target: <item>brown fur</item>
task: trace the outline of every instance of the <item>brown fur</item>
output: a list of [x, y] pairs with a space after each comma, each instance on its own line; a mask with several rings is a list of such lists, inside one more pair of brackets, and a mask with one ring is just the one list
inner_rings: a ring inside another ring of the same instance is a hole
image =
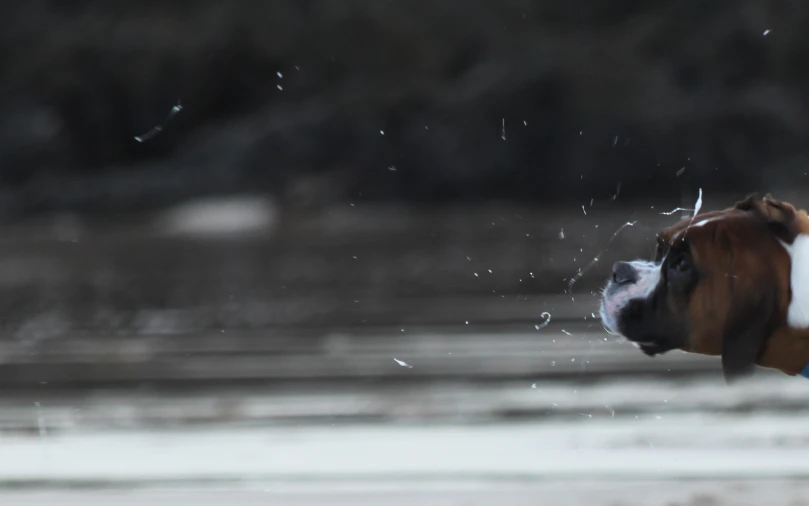
[[[679, 301], [689, 325], [689, 335], [684, 350], [695, 353], [722, 356], [726, 378], [733, 379], [751, 372], [754, 364], [777, 369], [789, 374], [798, 374], [809, 361], [809, 329], [797, 330], [786, 327], [786, 316], [790, 298], [790, 258], [777, 239], [790, 243], [798, 233], [809, 233], [809, 218], [804, 210], [798, 211], [789, 203], [777, 201], [768, 196], [763, 199], [752, 196], [727, 209], [700, 215], [693, 220], [685, 219], [661, 233], [660, 238], [667, 246], [680, 239], [688, 240], [693, 261], [700, 273], [700, 280], [686, 301]], [[712, 217], [722, 218], [697, 227], [690, 225]], [[678, 301], [666, 301], [676, 307]]]

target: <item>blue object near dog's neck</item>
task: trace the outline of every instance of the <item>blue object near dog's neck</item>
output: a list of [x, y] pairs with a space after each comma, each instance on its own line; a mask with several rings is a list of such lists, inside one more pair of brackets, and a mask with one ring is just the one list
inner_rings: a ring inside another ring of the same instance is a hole
[[804, 368], [799, 374], [801, 376], [806, 377], [804, 378], [809, 378], [809, 364], [807, 364]]

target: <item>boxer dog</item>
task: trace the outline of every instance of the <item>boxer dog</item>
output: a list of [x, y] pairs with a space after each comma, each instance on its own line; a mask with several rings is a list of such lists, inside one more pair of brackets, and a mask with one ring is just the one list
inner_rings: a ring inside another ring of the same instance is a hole
[[786, 202], [753, 195], [727, 209], [700, 214], [682, 220], [658, 234], [654, 261], [620, 261], [613, 264], [612, 277], [603, 290], [600, 313], [603, 324], [608, 331], [624, 336], [650, 357], [676, 349], [699, 354], [720, 356], [725, 380], [730, 383], [752, 374], [756, 365], [777, 369], [789, 375], [809, 375], [809, 216]]

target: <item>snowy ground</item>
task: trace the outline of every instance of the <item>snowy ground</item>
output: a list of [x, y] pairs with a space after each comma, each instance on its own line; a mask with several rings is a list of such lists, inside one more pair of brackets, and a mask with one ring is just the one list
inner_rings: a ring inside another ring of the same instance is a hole
[[[809, 397], [809, 381], [773, 375], [731, 389], [713, 377], [687, 383], [657, 380], [613, 381], [586, 386], [560, 382], [504, 386], [499, 395], [490, 388], [477, 399], [473, 389], [443, 395], [450, 408], [463, 415], [454, 420], [430, 416], [430, 408], [408, 422], [329, 422], [328, 417], [302, 424], [255, 419], [231, 423], [139, 425], [126, 430], [96, 423], [49, 426], [47, 406], [36, 406], [38, 432], [7, 431], [0, 438], [0, 504], [165, 505], [171, 504], [228, 505], [278, 504], [322, 505], [432, 505], [525, 504], [613, 506], [809, 505], [809, 402], [804, 410], [801, 400]], [[530, 398], [550, 408], [517, 421], [475, 419], [467, 407], [476, 403], [528, 404]], [[277, 406], [284, 413], [289, 407], [267, 395], [262, 402], [267, 413]], [[399, 397], [401, 404], [419, 406], [421, 392], [415, 391], [409, 400]]]
[[52, 492], [14, 492], [2, 496], [3, 503], [24, 506], [80, 505], [85, 506], [174, 506], [181, 504], [204, 506], [263, 506], [267, 505], [312, 506], [475, 506], [493, 505], [514, 506], [789, 506], [809, 505], [809, 482], [797, 480], [778, 480], [754, 482], [739, 480], [702, 482], [595, 482], [567, 481], [535, 483], [445, 483], [433, 486], [415, 485], [326, 488], [317, 486], [280, 490], [249, 490], [212, 487], [201, 490], [178, 489], [155, 491], [110, 490], [93, 492], [80, 490]]

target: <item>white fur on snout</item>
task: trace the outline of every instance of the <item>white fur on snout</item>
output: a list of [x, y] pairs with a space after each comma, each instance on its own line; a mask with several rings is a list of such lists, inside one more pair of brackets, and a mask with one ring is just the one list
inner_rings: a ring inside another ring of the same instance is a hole
[[620, 312], [633, 300], [643, 300], [651, 297], [661, 280], [660, 272], [662, 263], [656, 263], [638, 260], [628, 263], [636, 270], [638, 279], [635, 283], [621, 286], [610, 293], [611, 282], [605, 289], [600, 309], [600, 314], [603, 324], [610, 330], [614, 332], [618, 331], [617, 325]]
[[790, 276], [791, 298], [787, 314], [787, 324], [793, 328], [809, 328], [809, 234], [799, 234], [791, 245], [780, 241], [790, 257], [791, 263]]

